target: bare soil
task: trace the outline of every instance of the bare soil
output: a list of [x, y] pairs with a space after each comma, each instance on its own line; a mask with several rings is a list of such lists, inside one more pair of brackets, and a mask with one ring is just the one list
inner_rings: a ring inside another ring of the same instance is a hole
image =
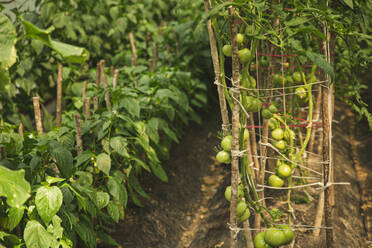
[[[111, 235], [125, 248], [169, 248], [191, 247], [189, 248], [229, 247], [229, 229], [227, 225], [229, 216], [228, 210], [229, 206], [223, 195], [225, 187], [230, 184], [229, 167], [217, 163], [214, 157], [216, 153], [214, 149], [219, 143], [217, 136], [221, 124], [218, 110], [204, 116], [203, 125], [192, 124], [188, 127], [180, 144], [175, 145], [171, 153], [171, 159], [163, 164], [168, 174], [170, 183], [163, 183], [149, 175], [142, 178], [142, 183], [152, 199], [143, 201], [146, 207], [142, 208], [130, 205], [127, 210], [125, 220], [117, 226]], [[334, 211], [334, 221], [335, 247], [348, 247], [353, 248], [368, 247], [367, 243], [368, 215], [372, 216], [368, 204], [368, 199], [371, 199], [372, 151], [371, 147], [372, 133], [368, 131], [365, 123], [359, 123], [354, 129], [350, 121], [354, 118], [350, 111], [344, 111], [348, 108], [341, 104], [337, 104], [334, 132], [335, 172], [335, 182], [350, 182], [350, 186], [336, 185], [336, 203]], [[315, 199], [309, 203], [292, 203], [295, 210], [296, 224], [313, 225], [317, 206], [318, 191], [312, 190], [308, 191]], [[321, 231], [320, 237], [313, 237], [310, 230], [297, 230], [293, 247], [309, 248], [318, 247], [324, 247], [325, 232]], [[356, 167], [357, 162], [363, 168], [364, 180], [358, 180], [361, 174]], [[239, 235], [240, 247], [246, 247], [242, 231]], [[301, 193], [293, 192], [293, 198], [301, 196]]]

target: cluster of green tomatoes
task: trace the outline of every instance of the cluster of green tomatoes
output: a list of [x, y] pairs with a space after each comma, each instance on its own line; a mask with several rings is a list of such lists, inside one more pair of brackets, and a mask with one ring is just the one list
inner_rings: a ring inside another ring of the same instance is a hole
[[284, 245], [290, 244], [292, 241], [294, 236], [294, 232], [293, 231], [289, 226], [285, 225], [279, 225], [279, 226], [272, 228], [265, 230], [267, 231], [261, 232], [259, 233], [255, 236], [254, 241], [255, 248], [271, 248], [278, 247]]
[[[238, 51], [238, 56], [241, 64], [243, 64], [247, 63], [252, 59], [252, 55], [251, 51], [247, 48], [243, 48]], [[230, 57], [232, 56], [232, 46], [229, 44], [227, 44], [223, 46], [222, 51], [225, 56]], [[239, 32], [236, 36], [237, 41], [239, 45], [242, 45], [244, 42], [244, 35], [240, 33]]]
[[[238, 189], [238, 194], [237, 213], [237, 218], [238, 222], [244, 222], [248, 220], [251, 214], [249, 209], [244, 199], [244, 194], [243, 185], [239, 184]], [[231, 186], [227, 186], [225, 190], [225, 199], [230, 202], [231, 200]]]

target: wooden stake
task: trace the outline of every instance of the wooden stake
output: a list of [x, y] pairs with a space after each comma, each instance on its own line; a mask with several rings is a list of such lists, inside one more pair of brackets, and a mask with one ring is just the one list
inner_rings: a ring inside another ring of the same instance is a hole
[[117, 85], [118, 76], [119, 72], [119, 69], [116, 69], [114, 73], [113, 82], [113, 89], [115, 89]]
[[38, 134], [42, 134], [43, 132], [42, 120], [40, 108], [39, 97], [33, 97], [34, 112], [35, 116], [36, 125], [38, 133]]
[[57, 113], [56, 122], [57, 126], [60, 127], [62, 123], [62, 115], [61, 117], [62, 111], [62, 89], [63, 71], [63, 66], [60, 64], [59, 63], [58, 70], [57, 89], [57, 100], [56, 115]]
[[80, 114], [78, 113], [75, 114], [76, 130], [76, 136], [77, 152], [78, 154], [82, 153], [83, 149], [82, 132], [81, 125], [81, 121]]
[[99, 107], [98, 101], [98, 97], [96, 96], [94, 96], [93, 99], [94, 111], [97, 111]]
[[132, 51], [132, 66], [136, 66], [137, 60], [138, 58], [135, 45], [134, 36], [132, 32], [130, 32], [129, 35], [130, 43]]
[[18, 130], [18, 132], [23, 139], [24, 137], [24, 127], [23, 123], [20, 123]]
[[154, 42], [153, 47], [153, 66], [154, 72], [157, 68], [158, 60], [158, 55], [156, 42]]
[[115, 71], [114, 66], [110, 66], [110, 74], [112, 78], [114, 75], [114, 69]]
[[86, 120], [88, 120], [90, 117], [90, 99], [88, 96], [86, 99], [85, 97], [84, 103], [85, 119]]
[[240, 97], [240, 92], [238, 89], [240, 86], [240, 64], [238, 54], [238, 46], [236, 38], [237, 30], [237, 26], [235, 22], [235, 10], [231, 5], [228, 9], [229, 17], [230, 35], [231, 39], [232, 53], [232, 96], [234, 100], [232, 118], [232, 147], [231, 151], [232, 155], [231, 170], [231, 193], [230, 216], [230, 248], [236, 248], [238, 243], [237, 242], [237, 217], [236, 213], [237, 205], [237, 193], [239, 178], [239, 155], [236, 153], [239, 153], [239, 131], [240, 109], [240, 105], [239, 101]]
[[[215, 36], [213, 29], [211, 20], [210, 19], [207, 21], [207, 25], [209, 36], [210, 42], [211, 54], [215, 76], [215, 80], [217, 83], [217, 88], [219, 100], [221, 114], [223, 125], [222, 132], [223, 130], [223, 135], [225, 136], [229, 133], [230, 129], [230, 124], [227, 107], [224, 92], [221, 81], [221, 74], [217, 44]], [[205, 12], [208, 13], [211, 7], [208, 1], [209, 0], [204, 0], [204, 4]]]
[[84, 82], [83, 85], [82, 92], [82, 96], [83, 110], [85, 112], [84, 106], [86, 95], [87, 82]]
[[100, 62], [100, 72], [101, 80], [99, 81], [103, 82], [105, 91], [105, 96], [106, 108], [109, 110], [111, 110], [110, 95], [108, 89], [108, 85], [107, 78], [105, 74], [104, 67], [105, 69], [105, 62], [106, 61], [102, 60]]
[[101, 81], [101, 69], [100, 62], [98, 62], [96, 66], [96, 86], [99, 87], [101, 82], [100, 79]]
[[149, 70], [150, 72], [154, 72], [154, 68], [153, 61], [150, 57], [150, 59], [148, 59], [149, 66]]

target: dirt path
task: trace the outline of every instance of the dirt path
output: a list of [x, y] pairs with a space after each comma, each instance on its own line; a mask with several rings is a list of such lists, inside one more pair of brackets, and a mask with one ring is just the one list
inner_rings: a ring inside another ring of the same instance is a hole
[[[169, 176], [169, 183], [165, 184], [151, 177], [142, 178], [152, 200], [144, 201], [145, 207], [141, 208], [131, 205], [127, 209], [125, 221], [119, 225], [113, 235], [124, 248], [169, 248], [179, 248], [188, 247], [193, 248], [228, 247], [229, 233], [227, 226], [228, 218], [228, 205], [223, 196], [224, 189], [229, 183], [229, 168], [217, 164], [214, 158], [215, 154], [214, 148], [219, 142], [216, 136], [220, 123], [218, 112], [206, 115], [202, 126], [192, 125], [188, 128], [180, 144], [176, 145], [172, 152], [170, 161], [166, 162], [164, 166]], [[358, 178], [361, 174], [356, 170], [355, 153], [360, 157], [359, 164], [371, 172], [371, 149], [367, 144], [372, 141], [372, 134], [367, 137], [361, 135], [367, 130], [356, 128], [350, 128], [350, 118], [349, 113], [344, 111], [344, 105], [336, 110], [336, 118], [337, 122], [334, 127], [335, 161], [335, 181], [342, 182], [350, 182], [351, 186], [336, 186], [335, 229], [335, 247], [348, 247], [352, 248], [367, 247], [365, 224], [361, 210], [368, 202], [363, 202]], [[295, 224], [312, 224], [315, 215], [317, 200], [304, 204], [295, 204], [297, 219]], [[296, 233], [296, 242], [294, 246], [303, 248], [324, 247], [324, 234], [319, 238], [313, 238], [308, 230], [301, 230]], [[240, 247], [245, 247], [241, 237]], [[312, 192], [313, 196], [317, 199], [317, 194]], [[366, 182], [371, 183], [367, 177]]]

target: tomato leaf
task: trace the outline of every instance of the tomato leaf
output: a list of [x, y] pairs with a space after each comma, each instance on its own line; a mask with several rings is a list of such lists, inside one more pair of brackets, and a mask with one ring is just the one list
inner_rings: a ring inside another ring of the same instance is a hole
[[127, 149], [127, 141], [124, 137], [120, 136], [116, 136], [116, 137], [111, 138], [110, 143], [110, 147], [116, 152], [123, 157], [128, 157], [129, 155]]
[[53, 217], [59, 210], [62, 204], [63, 200], [63, 196], [61, 190], [56, 186], [49, 187], [47, 186], [42, 186], [37, 190], [35, 198], [35, 204], [38, 212], [41, 218], [44, 222], [46, 225], [51, 221]]
[[306, 55], [311, 61], [322, 69], [332, 78], [334, 78], [334, 71], [332, 67], [321, 55], [310, 51], [306, 51]]
[[343, 1], [346, 5], [352, 9], [353, 9], [353, 0], [343, 0]]
[[30, 196], [31, 188], [30, 184], [24, 179], [25, 172], [22, 168], [22, 170], [13, 171], [5, 167], [0, 165], [0, 196], [3, 196], [7, 198], [7, 204], [12, 207], [21, 207]]
[[108, 193], [104, 192], [97, 192], [96, 195], [96, 207], [97, 205], [98, 209], [101, 209], [107, 206], [110, 200], [110, 197]]
[[0, 14], [0, 64], [6, 69], [10, 67], [16, 62], [17, 58], [16, 49], [15, 47], [17, 35], [16, 30], [9, 18], [4, 15]]
[[17, 208], [13, 207], [8, 210], [8, 220], [9, 218], [8, 227], [11, 232], [19, 223], [22, 220], [24, 213], [25, 208], [24, 207], [20, 208]]
[[66, 178], [70, 178], [72, 176], [73, 172], [73, 158], [71, 152], [69, 151], [65, 148], [61, 146], [58, 147], [52, 150], [51, 155], [55, 158], [57, 166], [62, 175]]
[[102, 153], [98, 155], [96, 160], [97, 166], [104, 174], [109, 175], [111, 167], [111, 160], [110, 156], [105, 153]]
[[109, 177], [107, 184], [107, 189], [108, 187], [109, 192], [113, 197], [114, 199], [118, 201], [126, 208], [128, 196], [127, 193], [125, 186], [121, 183], [119, 183], [117, 179], [113, 177]]
[[150, 198], [147, 194], [143, 189], [138, 180], [134, 174], [134, 170], [132, 170], [129, 176], [128, 181], [130, 185], [137, 193], [143, 197], [147, 198], [148, 199]]
[[111, 202], [110, 202], [107, 207], [107, 210], [110, 217], [117, 223], [119, 222], [120, 214], [118, 206], [115, 203]]
[[32, 221], [28, 221], [24, 230], [24, 238], [26, 245], [26, 247], [31, 248], [35, 247], [42, 248], [50, 248], [51, 245], [53, 241], [53, 238], [51, 234], [45, 230], [45, 229], [39, 222], [35, 220], [30, 220]]

